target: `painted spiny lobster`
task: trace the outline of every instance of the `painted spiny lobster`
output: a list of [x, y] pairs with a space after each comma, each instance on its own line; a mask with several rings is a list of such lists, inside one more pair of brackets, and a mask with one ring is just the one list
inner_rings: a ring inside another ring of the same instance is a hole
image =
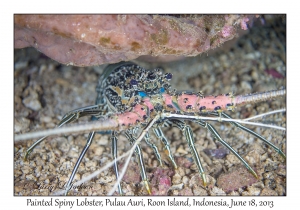
[[[185, 91], [179, 92], [172, 88], [169, 82], [172, 78], [172, 73], [167, 73], [163, 74], [161, 69], [147, 70], [131, 62], [121, 62], [121, 63], [108, 66], [99, 80], [96, 88], [97, 92], [96, 105], [88, 106], [71, 111], [64, 116], [58, 125], [59, 127], [85, 116], [91, 116], [94, 121], [105, 121], [111, 126], [112, 154], [114, 161], [114, 169], [117, 179], [119, 176], [119, 172], [117, 162], [117, 130], [125, 130], [125, 135], [132, 146], [137, 139], [143, 137], [145, 141], [153, 150], [158, 161], [162, 166], [162, 160], [157, 147], [150, 139], [150, 135], [147, 131], [152, 128], [157, 138], [161, 140], [172, 164], [175, 169], [177, 165], [171, 152], [170, 145], [163, 133], [161, 127], [168, 126], [174, 126], [180, 129], [183, 133], [188, 143], [189, 148], [197, 167], [204, 186], [208, 185], [204, 170], [198, 153], [195, 147], [193, 134], [190, 126], [185, 123], [184, 120], [189, 120], [198, 124], [202, 127], [207, 129], [213, 136], [216, 139], [233, 153], [246, 167], [254, 177], [258, 177], [253, 168], [227, 143], [222, 138], [214, 127], [203, 119], [202, 116], [211, 115], [231, 119], [231, 117], [223, 111], [232, 111], [239, 105], [258, 102], [280, 96], [285, 95], [285, 89], [271, 91], [242, 96], [235, 96], [231, 93], [217, 96], [205, 96], [200, 92], [197, 93]], [[66, 195], [70, 188], [77, 170], [97, 131], [93, 131], [89, 133], [87, 142], [77, 161], [66, 186]], [[139, 165], [141, 177], [149, 194], [151, 193], [146, 173], [142, 154], [140, 146], [136, 144], [135, 151]], [[267, 140], [262, 136], [236, 122], [231, 122], [231, 124], [251, 134], [270, 146], [283, 157], [287, 156], [276, 146]], [[36, 146], [44, 140], [47, 136], [38, 140], [26, 151], [25, 160]], [[119, 182], [118, 187], [119, 194], [123, 194], [121, 186]]]

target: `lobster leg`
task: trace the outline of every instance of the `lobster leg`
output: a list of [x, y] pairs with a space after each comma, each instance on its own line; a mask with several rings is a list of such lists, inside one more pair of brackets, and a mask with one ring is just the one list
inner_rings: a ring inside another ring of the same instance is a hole
[[157, 146], [153, 143], [151, 142], [149, 133], [147, 132], [144, 138], [146, 143], [152, 148], [156, 157], [159, 162], [160, 166], [162, 166], [162, 162], [161, 157], [158, 150]]
[[158, 125], [155, 129], [154, 127], [153, 130], [155, 134], [157, 137], [158, 138], [162, 141], [165, 146], [165, 148], [168, 154], [168, 156], [172, 163], [175, 169], [177, 169], [177, 165], [172, 154], [170, 149], [170, 145], [167, 139], [164, 135], [160, 127]]
[[94, 131], [92, 132], [90, 132], [88, 137], [87, 142], [80, 155], [74, 167], [70, 177], [66, 186], [66, 190], [65, 194], [66, 196], [69, 191], [71, 187], [71, 184], [77, 171], [80, 164], [83, 158], [90, 146], [94, 137], [95, 133]]
[[[151, 194], [151, 192], [149, 184], [146, 173], [144, 162], [141, 149], [140, 148], [138, 144], [135, 149], [136, 156], [139, 166], [140, 170], [140, 174], [143, 181], [145, 185], [147, 191], [150, 196]], [[125, 133], [125, 135], [133, 146], [134, 142], [135, 144], [136, 139], [135, 135], [134, 137], [131, 130], [127, 130]]]
[[[117, 161], [117, 140], [118, 140], [116, 136], [116, 132], [114, 130], [112, 133], [112, 138], [111, 136], [112, 142], [112, 155], [114, 159], [114, 168], [116, 176], [116, 180], [118, 180], [119, 176]], [[122, 189], [120, 183], [118, 185], [118, 190], [120, 195], [123, 195]]]
[[[280, 149], [273, 144], [262, 136], [258, 134], [250, 129], [244, 126], [239, 123], [235, 122], [229, 122], [233, 125], [253, 135], [261, 140], [265, 143], [272, 147], [275, 151], [279, 153], [284, 159], [286, 159], [286, 155], [280, 150], [282, 149]], [[232, 119], [229, 115], [223, 112], [222, 111], [222, 116], [229, 119]], [[213, 115], [217, 116], [217, 113], [210, 113]]]
[[251, 174], [257, 178], [258, 178], [257, 174], [256, 173], [248, 163], [232, 148], [227, 142], [222, 139], [216, 130], [213, 126], [206, 122], [201, 120], [196, 120], [198, 121], [193, 121], [195, 122], [201, 126], [205, 128], [212, 133], [215, 138], [219, 141], [233, 153], [246, 167], [251, 173]]
[[170, 119], [172, 120], [168, 120], [171, 122], [182, 131], [185, 136], [188, 143], [188, 145], [193, 156], [193, 158], [196, 164], [202, 180], [203, 182], [204, 187], [208, 186], [207, 185], [207, 182], [203, 167], [198, 153], [195, 147], [194, 143], [194, 139], [193, 134], [191, 128], [182, 121], [173, 119]]
[[[101, 114], [101, 110], [100, 110], [98, 105], [94, 105], [85, 107], [82, 108], [76, 109], [70, 112], [63, 116], [62, 120], [59, 123], [57, 127], [61, 127], [66, 124], [70, 123], [76, 120], [81, 117], [88, 116], [92, 116], [99, 115], [100, 112]], [[27, 149], [24, 158], [26, 161], [29, 155], [36, 146], [40, 143], [46, 138], [49, 136], [45, 136], [39, 139]]]
[[[76, 109], [70, 112], [63, 116], [62, 120], [59, 122], [58, 127], [61, 127], [66, 124], [70, 123], [76, 120], [81, 117], [88, 116], [96, 116], [100, 114], [101, 112], [98, 105], [93, 105], [91, 106], [84, 107], [82, 108]], [[93, 130], [92, 132], [90, 132], [88, 137], [87, 142], [80, 155], [73, 169], [65, 189], [66, 189], [65, 196], [68, 193], [71, 187], [71, 184], [83, 158], [91, 144], [94, 137], [95, 133]], [[37, 145], [47, 138], [47, 136], [45, 136], [35, 142], [31, 147], [27, 149], [25, 156], [25, 160], [27, 160], [28, 156]]]

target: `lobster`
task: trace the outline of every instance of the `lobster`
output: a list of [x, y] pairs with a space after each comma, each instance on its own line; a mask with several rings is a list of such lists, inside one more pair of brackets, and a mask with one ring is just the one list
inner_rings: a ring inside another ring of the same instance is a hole
[[[92, 121], [106, 122], [110, 127], [112, 156], [114, 160], [113, 166], [117, 179], [119, 178], [118, 160], [117, 153], [118, 130], [123, 130], [126, 137], [131, 145], [134, 145], [141, 178], [148, 193], [151, 194], [151, 188], [147, 178], [145, 166], [141, 149], [137, 143], [143, 138], [148, 146], [152, 149], [160, 165], [163, 165], [162, 159], [158, 149], [157, 145], [152, 142], [149, 132], [150, 127], [157, 137], [162, 143], [169, 159], [175, 169], [178, 167], [170, 148], [170, 143], [162, 131], [162, 127], [174, 126], [181, 130], [186, 139], [194, 161], [195, 162], [204, 187], [207, 186], [207, 180], [204, 169], [194, 143], [195, 141], [191, 127], [185, 121], [191, 121], [208, 130], [212, 136], [230, 151], [241, 161], [252, 175], [257, 178], [258, 176], [254, 169], [222, 138], [214, 127], [203, 118], [210, 115], [218, 117], [220, 122], [223, 118], [232, 119], [225, 111], [234, 111], [236, 106], [250, 103], [254, 103], [285, 95], [285, 89], [269, 91], [268, 92], [245, 95], [235, 96], [231, 93], [215, 96], [206, 96], [201, 92], [181, 91], [177, 91], [171, 87], [170, 82], [172, 75], [171, 73], [163, 73], [161, 68], [157, 68], [152, 70], [148, 70], [130, 62], [122, 62], [114, 65], [109, 65], [101, 76], [96, 87], [97, 96], [95, 105], [85, 107], [73, 110], [64, 115], [57, 127], [61, 127], [78, 119], [85, 116], [91, 116]], [[87, 141], [74, 167], [67, 184], [65, 193], [67, 194], [80, 164], [91, 144], [97, 130], [94, 130], [89, 133]], [[271, 147], [284, 158], [286, 157], [282, 150], [262, 136], [237, 122], [231, 122], [231, 124], [252, 135]], [[25, 156], [25, 160], [36, 146], [44, 140], [48, 136], [44, 136], [27, 149]], [[121, 196], [123, 193], [120, 183], [118, 183], [118, 191]]]

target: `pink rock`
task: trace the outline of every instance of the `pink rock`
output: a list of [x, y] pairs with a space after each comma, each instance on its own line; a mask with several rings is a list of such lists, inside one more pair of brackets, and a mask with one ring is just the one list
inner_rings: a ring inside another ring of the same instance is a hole
[[152, 173], [151, 179], [150, 184], [151, 182], [152, 195], [167, 195], [168, 191], [171, 186], [171, 176], [175, 175], [174, 174], [174, 171], [170, 169], [168, 169], [156, 168]]
[[235, 23], [240, 22], [243, 29], [247, 27], [246, 22], [254, 16], [237, 15], [182, 15], [178, 16], [172, 15], [14, 15], [14, 39], [15, 48], [33, 47], [53, 59], [63, 64], [79, 66], [85, 66], [100, 65], [106, 63], [116, 63], [122, 61], [135, 59], [143, 55], [160, 56], [178, 57], [185, 56], [195, 56], [199, 54], [218, 47], [223, 43], [235, 37], [237, 34]]

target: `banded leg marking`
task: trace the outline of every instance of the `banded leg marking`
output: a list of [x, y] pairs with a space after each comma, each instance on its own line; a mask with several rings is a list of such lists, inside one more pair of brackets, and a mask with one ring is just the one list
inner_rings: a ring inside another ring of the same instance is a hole
[[[286, 155], [283, 153], [281, 149], [280, 149], [272, 143], [266, 139], [262, 136], [248, 128], [244, 126], [239, 123], [235, 122], [229, 122], [233, 125], [251, 134], [252, 135], [253, 135], [265, 143], [270, 146], [285, 159], [286, 159]], [[222, 113], [222, 116], [226, 117], [224, 118], [232, 119], [228, 114], [224, 113]], [[216, 116], [216, 113], [213, 113], [211, 114]]]
[[199, 172], [203, 182], [204, 187], [206, 187], [207, 183], [207, 182], [203, 167], [202, 166], [199, 155], [196, 149], [194, 144], [194, 140], [193, 133], [190, 127], [191, 126], [186, 126], [184, 130], [184, 134], [188, 143], [188, 145], [190, 149], [197, 166]]
[[[101, 110], [97, 108], [100, 106], [96, 105], [91, 105], [93, 106], [89, 106], [78, 109], [76, 109], [70, 112], [63, 116], [62, 120], [59, 123], [57, 127], [61, 127], [66, 124], [70, 123], [76, 120], [81, 117], [88, 116], [93, 116], [98, 114], [102, 111]], [[27, 160], [27, 159], [29, 155], [36, 146], [41, 143], [44, 139], [48, 137], [49, 136], [45, 136], [39, 139], [29, 147], [26, 151], [24, 159]]]
[[162, 142], [165, 146], [165, 150], [167, 150], [169, 159], [170, 159], [175, 169], [177, 169], [178, 168], [173, 156], [171, 152], [170, 145], [167, 139], [164, 135], [160, 127], [158, 125], [155, 129], [154, 127], [153, 130], [155, 134]]
[[[119, 178], [119, 174], [117, 162], [117, 140], [118, 140], [116, 136], [116, 131], [113, 131], [112, 134], [111, 138], [112, 140], [112, 156], [114, 160], [114, 169], [116, 177], [117, 182]], [[118, 183], [118, 190], [120, 195], [123, 195], [123, 191], [122, 190], [121, 185], [122, 184]]]
[[83, 158], [90, 146], [93, 140], [95, 134], [94, 130], [93, 132], [90, 132], [88, 138], [87, 137], [87, 142], [80, 155], [73, 169], [70, 177], [66, 186], [66, 190], [65, 194], [66, 196], [69, 191], [71, 186], [71, 184], [72, 182], [76, 173], [81, 162]]
[[179, 120], [171, 119], [173, 120], [170, 120], [173, 124], [181, 130], [186, 138], [188, 145], [192, 154], [194, 160], [198, 169], [200, 175], [204, 186], [205, 188], [207, 185], [207, 180], [205, 174], [204, 169], [201, 162], [199, 155], [195, 147], [193, 133], [190, 127], [191, 126], [186, 125], [183, 121]]
[[[140, 148], [138, 144], [135, 149], [136, 156], [139, 166], [140, 170], [140, 174], [143, 182], [144, 182], [146, 189], [149, 195], [151, 195], [151, 192], [149, 184], [146, 173], [144, 162], [141, 149]], [[128, 130], [125, 132], [125, 136], [127, 137], [131, 144], [132, 146], [135, 143], [136, 139], [136, 137], [132, 134], [132, 130]]]
[[162, 162], [161, 157], [158, 150], [157, 146], [153, 143], [151, 142], [149, 133], [147, 132], [144, 138], [146, 143], [152, 148], [156, 157], [159, 162], [160, 166], [162, 166]]
[[257, 174], [256, 173], [248, 163], [232, 148], [227, 142], [223, 140], [219, 134], [213, 126], [206, 122], [201, 120], [196, 120], [198, 121], [193, 121], [195, 122], [201, 126], [205, 128], [212, 133], [215, 138], [222, 144], [227, 148], [242, 162], [251, 173], [254, 177], [258, 178]]

